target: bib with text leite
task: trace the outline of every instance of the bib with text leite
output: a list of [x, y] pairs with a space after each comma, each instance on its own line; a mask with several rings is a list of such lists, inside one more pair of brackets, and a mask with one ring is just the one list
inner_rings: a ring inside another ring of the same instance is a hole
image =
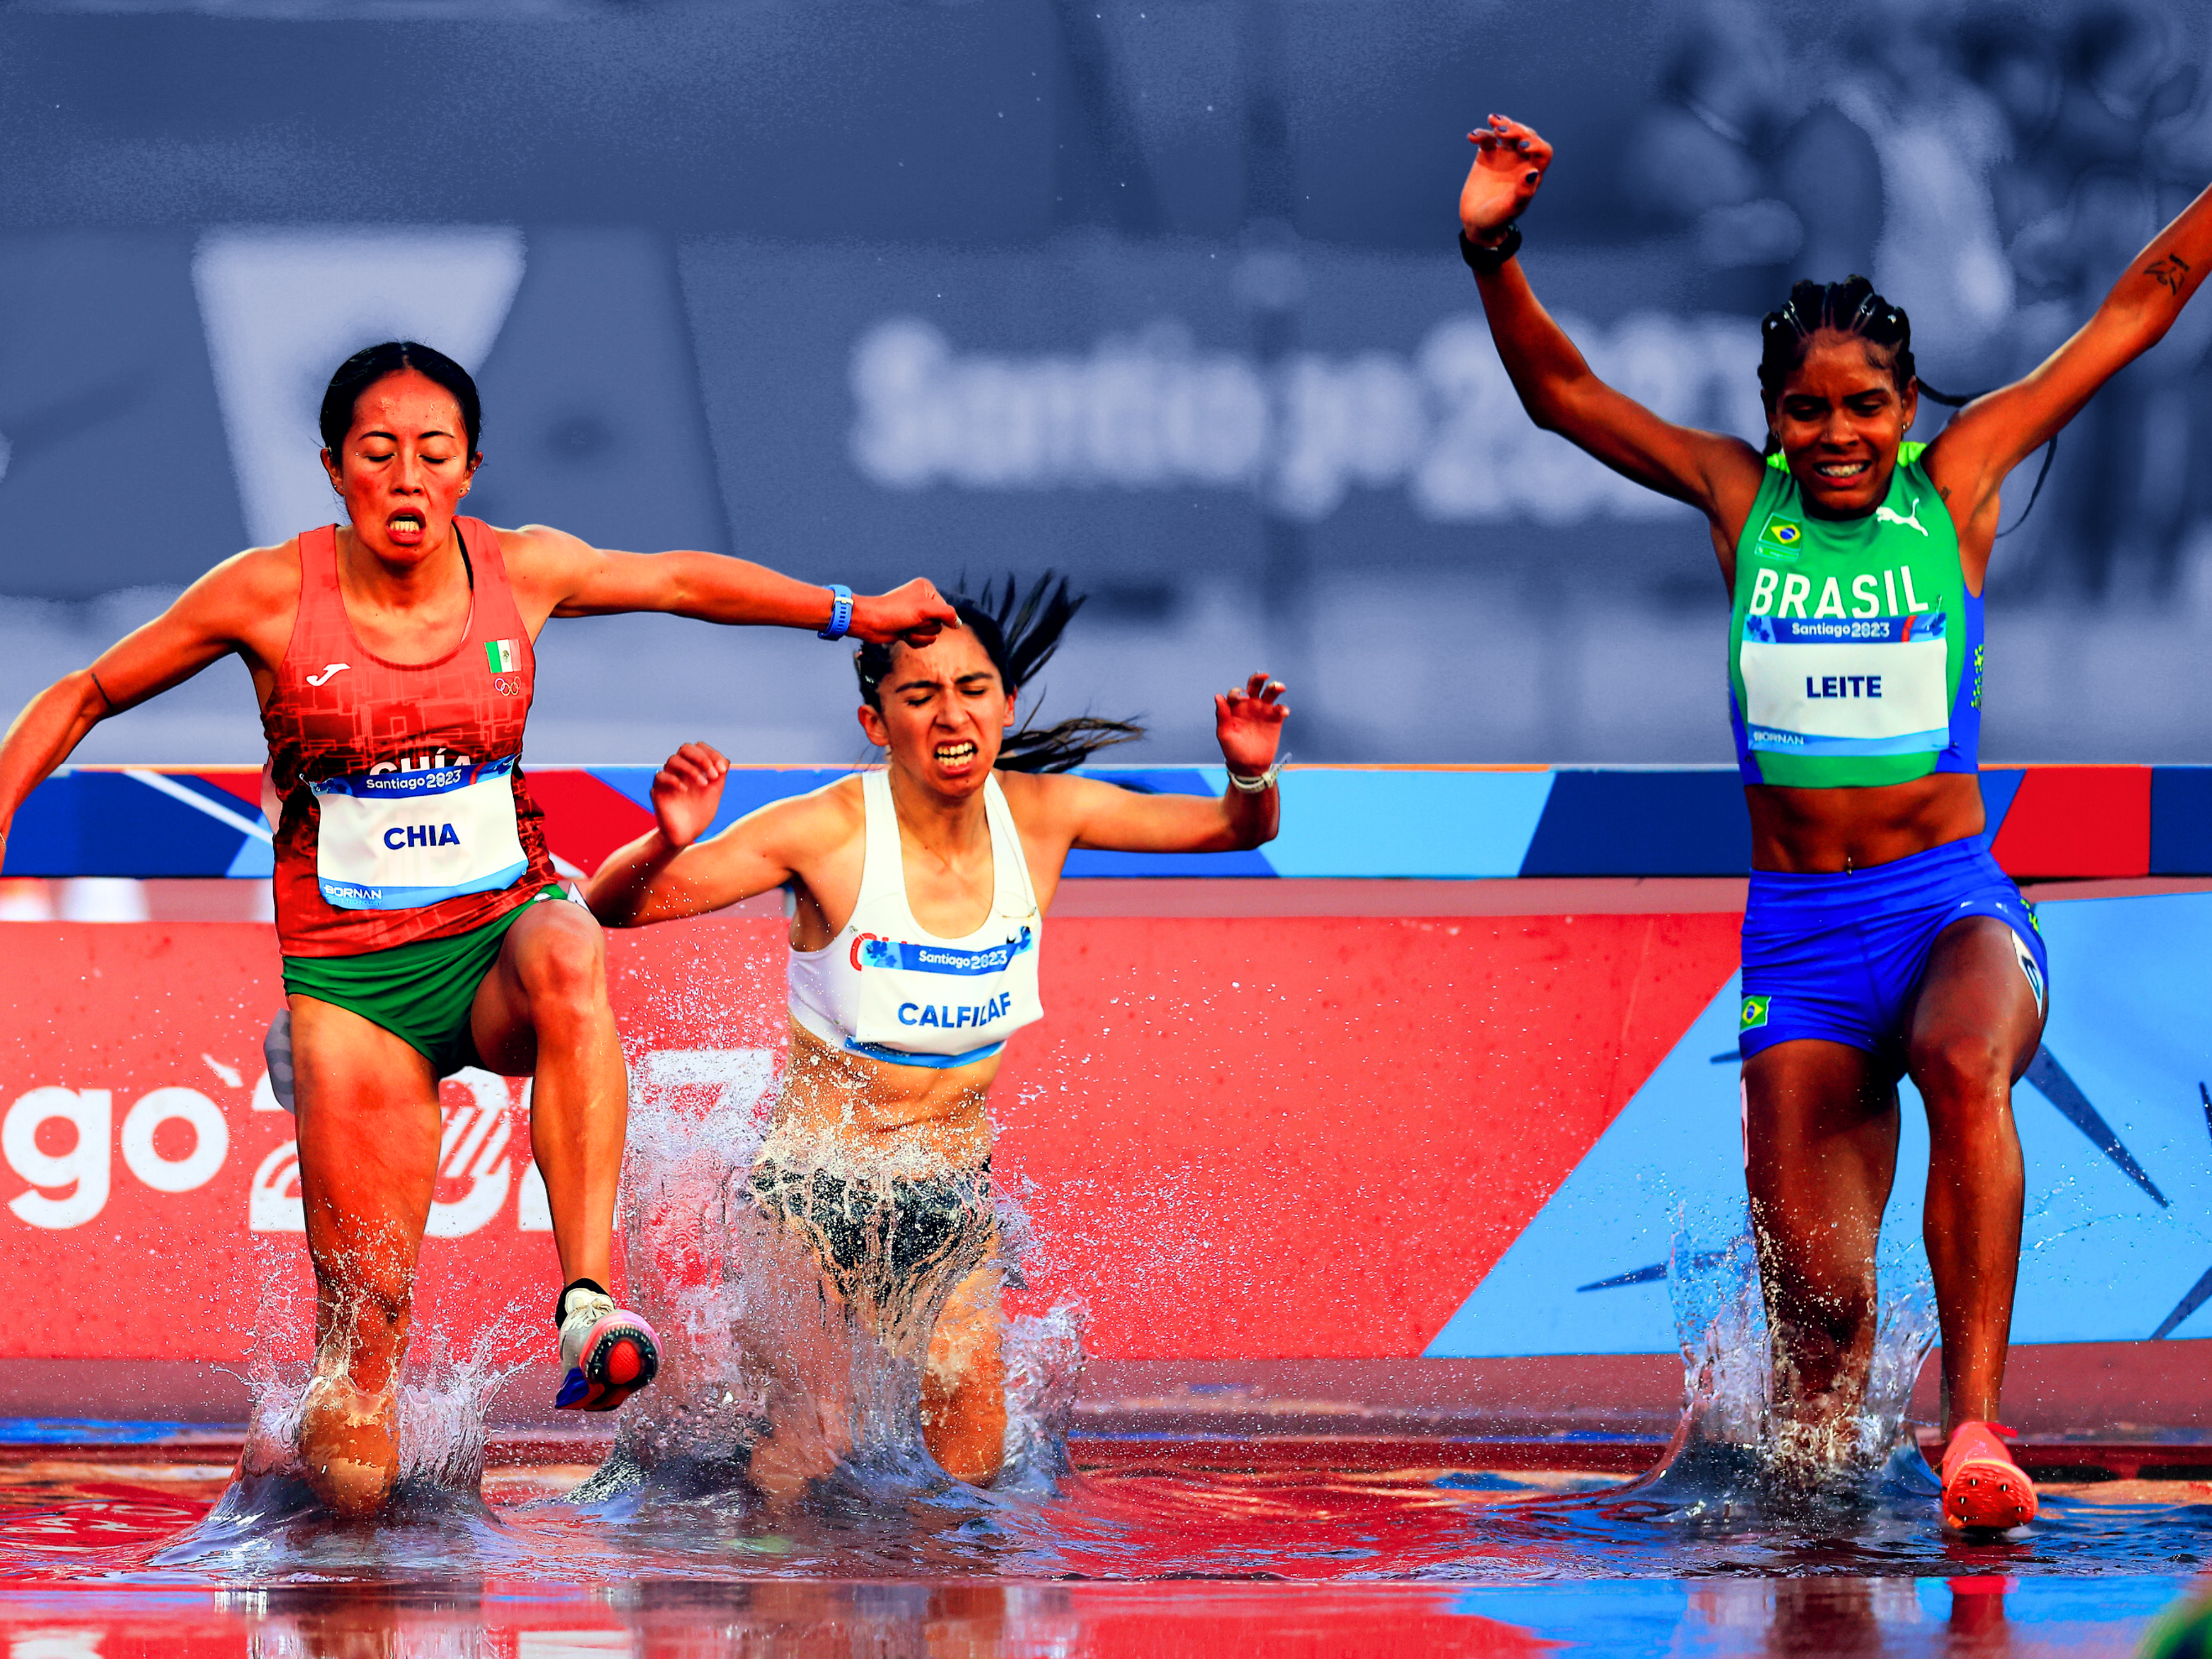
[[1826, 520], [1808, 513], [1794, 478], [1778, 456], [1769, 467], [1738, 544], [1730, 635], [1730, 693], [1740, 768], [1745, 782], [1805, 787], [1877, 786], [1978, 767], [1982, 655], [1980, 597], [1966, 592], [1950, 514], [1918, 461], [1923, 445], [1905, 445], [1884, 501], [1863, 518]]

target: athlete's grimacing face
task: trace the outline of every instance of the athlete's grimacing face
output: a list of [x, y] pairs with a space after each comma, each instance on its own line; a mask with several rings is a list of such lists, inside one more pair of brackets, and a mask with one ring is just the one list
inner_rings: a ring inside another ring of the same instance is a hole
[[357, 539], [379, 558], [398, 565], [415, 562], [445, 545], [459, 501], [465, 494], [477, 462], [469, 456], [465, 428], [457, 398], [429, 377], [410, 369], [386, 375], [364, 388], [356, 401], [352, 422], [338, 455], [323, 451], [325, 471], [343, 499]]
[[998, 671], [971, 630], [945, 629], [927, 647], [893, 646], [891, 668], [880, 684], [881, 709], [863, 703], [858, 714], [869, 740], [889, 750], [891, 764], [939, 793], [963, 796], [981, 787], [997, 761], [1005, 733], [1014, 720], [1015, 697], [1006, 691]]
[[1772, 428], [1793, 476], [1813, 509], [1828, 517], [1852, 517], [1869, 514], [1885, 498], [1901, 445], [1917, 412], [1917, 389], [1908, 386], [1901, 393], [1885, 353], [1857, 337], [1824, 328], [1812, 335], [1803, 362], [1790, 378], [1769, 412]]

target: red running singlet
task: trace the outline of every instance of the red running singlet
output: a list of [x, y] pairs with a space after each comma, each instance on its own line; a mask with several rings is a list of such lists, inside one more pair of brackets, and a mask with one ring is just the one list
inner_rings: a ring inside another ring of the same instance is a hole
[[347, 957], [469, 932], [520, 906], [557, 879], [545, 848], [541, 817], [518, 767], [534, 686], [534, 650], [511, 588], [496, 532], [481, 520], [455, 519], [473, 595], [465, 639], [436, 662], [401, 665], [374, 656], [353, 632], [338, 580], [335, 525], [299, 536], [301, 583], [297, 620], [262, 718], [270, 755], [263, 789], [274, 830], [275, 903], [281, 952], [287, 957]]

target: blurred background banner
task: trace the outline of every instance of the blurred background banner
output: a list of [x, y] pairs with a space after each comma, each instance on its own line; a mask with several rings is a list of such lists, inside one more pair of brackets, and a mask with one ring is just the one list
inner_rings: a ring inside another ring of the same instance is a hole
[[[1145, 715], [1155, 734], [1133, 760], [1206, 760], [1212, 690], [1263, 663], [1292, 684], [1292, 750], [1313, 761], [1725, 763], [1724, 599], [1696, 515], [1620, 481], [1526, 421], [1500, 368], [1451, 237], [1467, 130], [1493, 109], [1530, 120], [1559, 146], [1522, 258], [1599, 371], [1669, 416], [1756, 437], [1757, 322], [1798, 277], [1865, 272], [1912, 314], [1922, 371], [1943, 390], [1973, 392], [2023, 373], [2082, 321], [2135, 250], [2212, 176], [2211, 13], [2171, 0], [1959, 0], [1852, 8], [1620, 0], [854, 0], [830, 8], [736, 0], [20, 0], [0, 16], [0, 702], [16, 706], [231, 552], [328, 518], [313, 415], [330, 369], [360, 344], [412, 334], [460, 358], [483, 386], [487, 466], [471, 504], [498, 523], [550, 522], [610, 547], [708, 547], [861, 587], [1063, 569], [1093, 599], [1039, 692], [1048, 712]], [[1988, 750], [1996, 760], [2212, 761], [2212, 489], [2203, 304], [2068, 430], [2035, 514], [2001, 544], [1990, 579]], [[843, 650], [652, 618], [549, 627], [531, 753], [538, 760], [646, 762], [695, 737], [748, 760], [838, 763], [863, 753]], [[83, 759], [210, 763], [255, 759], [258, 732], [244, 674], [230, 665], [96, 732]]]

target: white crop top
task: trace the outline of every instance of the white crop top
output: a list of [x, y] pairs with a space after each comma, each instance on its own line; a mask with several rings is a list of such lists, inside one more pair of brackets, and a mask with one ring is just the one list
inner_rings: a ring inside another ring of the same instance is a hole
[[901, 840], [888, 769], [862, 774], [866, 842], [860, 891], [850, 920], [828, 947], [787, 956], [787, 985], [791, 1015], [799, 1025], [833, 1047], [893, 1064], [946, 1068], [975, 1063], [998, 1053], [1011, 1033], [1042, 1018], [1037, 967], [1042, 922], [1018, 833], [996, 775], [987, 778], [983, 793], [992, 848], [994, 891], [991, 913], [978, 929], [959, 940], [941, 940], [923, 931], [912, 915], [906, 895]]

